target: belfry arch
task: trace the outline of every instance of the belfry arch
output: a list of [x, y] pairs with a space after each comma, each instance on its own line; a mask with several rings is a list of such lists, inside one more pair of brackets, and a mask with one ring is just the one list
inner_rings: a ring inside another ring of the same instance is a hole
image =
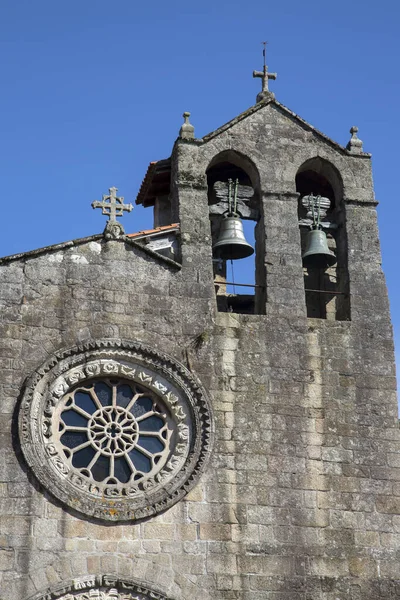
[[319, 157], [314, 157], [304, 162], [299, 168], [296, 175], [296, 190], [299, 194], [298, 209], [302, 256], [306, 248], [311, 224], [312, 209], [307, 200], [311, 194], [315, 198], [320, 197], [325, 200], [315, 202], [320, 206], [321, 228], [326, 235], [328, 249], [335, 254], [336, 260], [335, 264], [326, 269], [316, 268], [304, 268], [304, 280], [307, 316], [332, 320], [350, 320], [350, 310], [346, 223], [345, 207], [343, 200], [343, 183], [339, 171], [328, 161]]
[[[259, 314], [265, 311], [265, 279], [263, 255], [264, 251], [264, 234], [263, 217], [260, 199], [260, 181], [258, 171], [253, 162], [246, 156], [234, 150], [226, 150], [214, 156], [206, 170], [208, 199], [212, 244], [214, 246], [220, 234], [223, 217], [227, 213], [229, 205], [229, 186], [234, 187], [237, 195], [237, 213], [245, 226], [246, 235], [252, 238], [248, 240], [254, 247], [254, 255], [246, 260], [246, 271], [254, 274], [253, 283], [247, 287], [235, 286], [233, 294], [227, 291], [227, 282], [233, 278], [227, 275], [227, 261], [223, 261], [213, 258], [213, 268], [218, 310], [222, 312], [254, 313]], [[241, 271], [240, 267], [244, 264], [239, 260], [235, 262], [236, 283], [240, 284]], [[254, 230], [248, 226], [249, 222], [254, 222]]]

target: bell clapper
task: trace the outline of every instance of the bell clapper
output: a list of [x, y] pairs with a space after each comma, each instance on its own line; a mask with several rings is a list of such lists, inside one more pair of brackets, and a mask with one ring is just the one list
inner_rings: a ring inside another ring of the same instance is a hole
[[231, 266], [232, 280], [233, 292], [235, 295], [236, 291], [235, 289], [235, 285], [234, 270], [233, 261], [232, 259], [230, 260]]

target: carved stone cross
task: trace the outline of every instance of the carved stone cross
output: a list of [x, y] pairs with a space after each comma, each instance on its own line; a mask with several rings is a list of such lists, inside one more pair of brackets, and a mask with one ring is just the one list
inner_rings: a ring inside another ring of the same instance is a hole
[[263, 42], [264, 47], [263, 51], [264, 63], [263, 67], [263, 71], [253, 71], [253, 78], [258, 78], [256, 77], [262, 78], [262, 90], [257, 96], [257, 102], [270, 98], [274, 98], [274, 94], [269, 91], [268, 84], [269, 79], [276, 80], [277, 76], [277, 73], [268, 73], [268, 67], [266, 64], [266, 42]]
[[123, 211], [131, 212], [133, 208], [133, 204], [123, 204], [124, 198], [116, 196], [117, 188], [111, 187], [109, 190], [109, 195], [103, 195], [102, 201], [95, 201], [91, 204], [93, 208], [102, 208], [102, 214], [109, 216], [109, 221], [116, 221], [116, 216], [123, 216]]
[[111, 238], [117, 238], [124, 234], [124, 230], [121, 224], [117, 221], [116, 217], [122, 217], [124, 211], [131, 212], [133, 208], [133, 204], [124, 204], [124, 197], [116, 197], [117, 188], [111, 187], [109, 190], [109, 195], [103, 195], [102, 201], [93, 201], [91, 205], [93, 209], [100, 208], [102, 209], [102, 214], [107, 215], [109, 219], [106, 224], [105, 233], [106, 237]]

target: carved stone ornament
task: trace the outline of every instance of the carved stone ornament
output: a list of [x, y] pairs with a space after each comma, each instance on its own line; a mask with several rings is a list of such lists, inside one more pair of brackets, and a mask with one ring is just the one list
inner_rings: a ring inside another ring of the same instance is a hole
[[53, 587], [44, 593], [39, 593], [28, 600], [169, 600], [162, 592], [149, 588], [137, 580], [131, 579], [125, 579], [112, 575], [90, 575], [68, 581]]
[[125, 231], [121, 223], [114, 221], [108, 221], [103, 232], [106, 239], [109, 240], [119, 239], [125, 235]]
[[209, 402], [198, 381], [182, 364], [141, 344], [115, 340], [99, 340], [58, 352], [31, 375], [26, 385], [19, 412], [19, 432], [22, 450], [28, 464], [41, 484], [57, 498], [75, 510], [102, 520], [115, 521], [130, 521], [150, 517], [170, 507], [182, 498], [198, 480], [210, 451], [212, 432], [212, 420]]

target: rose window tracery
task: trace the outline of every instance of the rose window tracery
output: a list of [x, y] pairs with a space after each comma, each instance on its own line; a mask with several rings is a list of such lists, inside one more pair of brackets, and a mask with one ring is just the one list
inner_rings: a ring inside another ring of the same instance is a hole
[[154, 515], [175, 503], [189, 491], [200, 475], [210, 451], [212, 434], [212, 415], [206, 394], [192, 374], [180, 363], [141, 344], [116, 340], [101, 340], [57, 353], [35, 371], [26, 384], [20, 408], [19, 429], [22, 450], [28, 464], [42, 485], [57, 498], [75, 510], [105, 520], [135, 520]]
[[116, 379], [95, 380], [73, 390], [65, 396], [54, 416], [59, 421], [58, 440], [69, 463], [83, 475], [94, 482], [123, 483], [138, 481], [159, 470], [168, 456], [174, 428], [172, 421], [165, 406], [142, 387]]

